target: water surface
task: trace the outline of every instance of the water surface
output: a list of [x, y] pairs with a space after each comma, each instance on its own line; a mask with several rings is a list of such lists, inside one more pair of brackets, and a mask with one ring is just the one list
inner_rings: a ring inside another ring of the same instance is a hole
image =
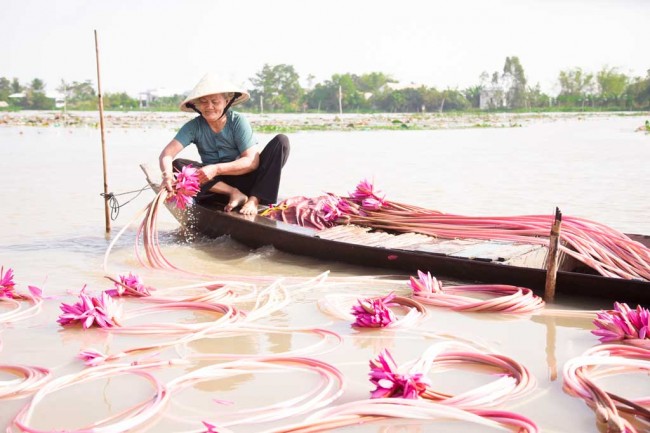
[[[629, 233], [650, 233], [647, 162], [650, 158], [650, 136], [634, 131], [645, 119], [641, 117], [566, 118], [543, 118], [514, 128], [408, 131], [309, 132], [290, 134], [292, 149], [280, 188], [283, 197], [331, 192], [346, 195], [361, 179], [371, 179], [389, 200], [416, 204], [445, 212], [468, 215], [552, 214], [557, 205], [564, 214], [592, 219]], [[9, 325], [1, 332], [0, 364], [31, 364], [52, 368], [56, 377], [82, 369], [74, 354], [90, 346], [113, 351], [143, 344], [148, 338], [116, 336], [99, 331], [62, 330], [56, 323], [59, 302], [69, 302], [85, 283], [94, 292], [109, 288], [102, 265], [109, 242], [154, 197], [150, 190], [117, 197], [123, 206], [109, 236], [104, 235], [103, 187], [100, 134], [96, 129], [0, 127], [2, 187], [0, 191], [0, 265], [14, 269], [19, 292], [29, 284], [41, 286], [53, 298], [47, 301], [41, 314], [29, 320]], [[322, 313], [316, 302], [326, 294], [408, 293], [405, 275], [396, 275], [392, 284], [338, 283], [305, 292], [294, 292], [291, 305], [267, 320], [277, 326], [320, 326], [343, 335], [343, 343], [320, 357], [342, 369], [349, 383], [337, 404], [368, 397], [367, 361], [383, 348], [389, 348], [400, 363], [418, 356], [443, 333], [478, 342], [522, 362], [536, 378], [537, 388], [531, 395], [500, 407], [529, 416], [546, 432], [595, 431], [595, 416], [583, 402], [562, 392], [562, 364], [599, 342], [590, 334], [591, 320], [542, 317], [507, 319], [499, 316], [459, 314], [433, 308], [419, 329], [430, 334], [413, 336], [397, 331], [357, 332], [345, 322]], [[210, 240], [180, 236], [176, 222], [166, 213], [160, 220], [160, 238], [165, 255], [179, 267], [210, 275], [252, 277], [314, 277], [329, 270], [331, 277], [382, 275], [387, 271], [341, 264], [288, 255], [267, 247], [253, 251], [228, 239]], [[304, 391], [314, 378], [305, 376], [303, 384], [274, 394], [271, 390], [283, 388], [287, 376], [243, 375], [232, 379], [199, 383], [181, 395], [153, 431], [187, 431], [200, 428], [200, 420], [214, 420], [223, 408], [215, 409], [212, 398], [224, 399], [256, 407], [274, 395], [281, 400]], [[40, 406], [34, 426], [41, 428], [75, 428], [145, 398], [150, 391], [146, 381], [122, 377], [64, 390]], [[109, 190], [118, 193], [137, 191], [146, 185], [139, 163], [157, 164], [158, 152], [175, 134], [172, 128], [110, 129], [106, 134]], [[313, 335], [264, 333], [214, 341], [200, 340], [189, 345], [185, 353], [277, 353], [313, 344]], [[109, 257], [108, 274], [136, 272], [148, 283], [161, 288], [187, 284], [188, 278], [143, 268], [133, 255], [134, 229], [128, 228]], [[0, 404], [0, 420], [4, 425], [28, 399], [18, 399]], [[427, 427], [403, 421], [402, 427], [367, 426], [364, 431], [429, 431]], [[441, 379], [441, 386], [455, 386], [449, 381], [470, 385], [480, 379], [455, 373], [457, 380]], [[204, 316], [181, 313], [170, 320], [191, 322], [207, 320]], [[239, 426], [234, 431], [260, 431], [260, 426]], [[79, 401], [79, 395], [100, 396], [91, 402]], [[639, 384], [633, 379], [625, 382], [631, 393]], [[175, 369], [158, 373], [163, 377], [181, 374]], [[467, 425], [460, 428], [445, 425], [449, 431], [467, 431]], [[272, 136], [260, 133], [259, 142], [267, 142]], [[591, 308], [585, 301], [570, 308]], [[66, 404], [84, 411], [63, 410]], [[183, 156], [196, 157], [190, 149]]]

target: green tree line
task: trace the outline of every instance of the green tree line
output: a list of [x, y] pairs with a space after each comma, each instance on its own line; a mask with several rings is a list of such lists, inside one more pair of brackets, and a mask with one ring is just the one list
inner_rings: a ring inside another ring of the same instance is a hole
[[[595, 74], [578, 67], [561, 71], [556, 79], [560, 92], [554, 97], [541, 91], [539, 84], [530, 85], [518, 56], [506, 57], [502, 70], [481, 74], [477, 85], [465, 89], [449, 88], [441, 89], [426, 86], [410, 87], [399, 86], [396, 80], [383, 72], [373, 72], [359, 75], [350, 73], [332, 75], [330, 79], [314, 84], [314, 76], [307, 76], [307, 87], [301, 86], [301, 78], [292, 65], [285, 64], [271, 65], [267, 64], [251, 78], [251, 99], [241, 107], [241, 111], [258, 112], [435, 112], [482, 110], [505, 111], [620, 110], [650, 110], [650, 69], [645, 77], [631, 77], [612, 67], [605, 66]], [[5, 109], [28, 109], [97, 110], [97, 95], [90, 80], [82, 82], [63, 82], [55, 89], [62, 97], [57, 101], [45, 95], [45, 82], [37, 78], [25, 86], [16, 79], [0, 77], [0, 101], [7, 102]], [[168, 97], [149, 97], [142, 100], [133, 98], [125, 93], [107, 93], [102, 96], [105, 110], [151, 110], [156, 111], [175, 110], [185, 95], [175, 95]]]

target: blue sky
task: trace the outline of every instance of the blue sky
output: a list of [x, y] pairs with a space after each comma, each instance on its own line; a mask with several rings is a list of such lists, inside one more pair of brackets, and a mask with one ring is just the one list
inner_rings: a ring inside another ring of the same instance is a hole
[[94, 30], [98, 30], [103, 92], [126, 91], [132, 95], [158, 87], [187, 92], [206, 71], [217, 71], [233, 81], [245, 82], [266, 64], [292, 64], [306, 85], [308, 76], [313, 75], [316, 83], [329, 79], [333, 73], [364, 73], [376, 71], [387, 73], [404, 84], [414, 83], [443, 88], [463, 88], [478, 84], [481, 73], [501, 70], [507, 56], [519, 56], [530, 84], [539, 83], [546, 92], [557, 92], [556, 81], [559, 71], [576, 67], [594, 73], [608, 65], [632, 76], [645, 76], [650, 66], [650, 0], [452, 0], [445, 1], [327, 0], [184, 0], [21, 0], [4, 2], [0, 19], [0, 76], [19, 79], [26, 84], [34, 78], [44, 79], [48, 91], [53, 91], [63, 79], [70, 81], [96, 80]]

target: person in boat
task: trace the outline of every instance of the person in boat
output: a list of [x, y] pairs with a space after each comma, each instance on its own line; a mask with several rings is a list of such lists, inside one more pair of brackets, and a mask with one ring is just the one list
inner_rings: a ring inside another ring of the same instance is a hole
[[[276, 204], [282, 169], [288, 158], [290, 149], [288, 137], [282, 134], [276, 135], [263, 149], [259, 147], [251, 126], [246, 117], [230, 108], [248, 100], [251, 96], [242, 88], [222, 79], [214, 73], [207, 73], [179, 106], [182, 111], [193, 112], [200, 114], [183, 125], [175, 136], [164, 148], [158, 158], [163, 177], [162, 185], [172, 193], [173, 170], [180, 171], [183, 166], [190, 164], [197, 168], [201, 189], [196, 198], [198, 202], [217, 200], [225, 205], [224, 210], [229, 211], [238, 208], [240, 213], [248, 215], [256, 214], [260, 205]], [[200, 163], [189, 159], [175, 158], [181, 151], [192, 143], [196, 145], [201, 159]]]

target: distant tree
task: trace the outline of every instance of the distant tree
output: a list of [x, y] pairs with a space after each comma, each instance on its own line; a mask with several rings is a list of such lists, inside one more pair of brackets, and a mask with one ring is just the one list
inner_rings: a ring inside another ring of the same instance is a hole
[[603, 106], [612, 105], [620, 105], [623, 96], [630, 81], [630, 79], [627, 75], [618, 72], [617, 68], [610, 68], [604, 67], [597, 73], [596, 78], [598, 85], [598, 96]]
[[367, 109], [369, 105], [365, 96], [361, 78], [356, 75], [347, 73], [345, 74], [337, 74], [333, 75], [331, 80], [334, 88], [338, 95], [338, 87], [340, 87], [342, 94], [342, 105], [344, 111], [357, 111]]
[[262, 97], [265, 109], [273, 110], [294, 111], [298, 111], [302, 106], [302, 100], [304, 92], [299, 82], [299, 76], [292, 65], [281, 64], [273, 66], [265, 64], [262, 70], [253, 77], [250, 80], [254, 87], [251, 96], [257, 101]]
[[331, 81], [327, 81], [324, 83], [319, 83], [314, 86], [314, 88], [305, 95], [305, 100], [307, 104], [307, 108], [311, 110], [330, 112], [334, 112], [338, 111], [338, 84]]
[[55, 100], [46, 96], [45, 91], [45, 83], [40, 79], [34, 78], [27, 89], [25, 89], [26, 96], [21, 103], [22, 107], [26, 109], [41, 110], [51, 109], [55, 108]]
[[8, 79], [4, 77], [0, 77], [0, 100], [4, 101], [8, 101], [8, 96], [12, 93], [11, 88], [11, 83]]
[[23, 91], [24, 89], [17, 78], [13, 78], [13, 79], [11, 83], [11, 93], [19, 93]]
[[516, 109], [526, 107], [526, 86], [527, 82], [523, 68], [517, 56], [506, 57], [502, 77], [502, 81], [505, 92], [507, 107]]
[[139, 108], [139, 101], [131, 97], [124, 92], [120, 93], [106, 93], [103, 98], [104, 107], [108, 110], [133, 110]]
[[472, 108], [480, 108], [480, 100], [481, 92], [483, 88], [480, 84], [475, 86], [469, 87], [462, 91], [464, 96], [469, 103]]
[[447, 89], [443, 91], [444, 99], [444, 110], [449, 111], [459, 111], [468, 109], [471, 105], [469, 101], [465, 97], [462, 92], [456, 89]]
[[357, 77], [356, 81], [357, 87], [360, 92], [373, 93], [373, 94], [378, 92], [386, 85], [390, 83], [396, 83], [397, 81], [390, 76], [380, 72], [371, 72]]
[[650, 110], [650, 70], [648, 70], [646, 78], [636, 77], [633, 81], [627, 88], [625, 94], [626, 99], [629, 103], [630, 108]]
[[45, 84], [41, 79], [35, 78], [34, 78], [31, 83], [29, 87], [32, 91], [37, 92], [42, 92], [42, 94], [45, 90]]
[[378, 109], [383, 112], [400, 112], [405, 103], [406, 99], [406, 95], [402, 91], [396, 90], [387, 89], [375, 98], [375, 103]]
[[550, 96], [542, 92], [539, 82], [533, 87], [529, 87], [527, 90], [527, 98], [530, 108], [547, 108], [551, 106], [551, 100]]
[[68, 83], [62, 80], [60, 85], [57, 89], [64, 97], [64, 112], [66, 109], [89, 110], [97, 109], [97, 97], [91, 81], [89, 80], [82, 82], [73, 81], [72, 83]]
[[593, 74], [583, 72], [582, 68], [577, 68], [561, 71], [558, 78], [561, 90], [558, 96], [558, 102], [565, 106], [584, 106], [588, 102], [594, 91], [594, 78]]

